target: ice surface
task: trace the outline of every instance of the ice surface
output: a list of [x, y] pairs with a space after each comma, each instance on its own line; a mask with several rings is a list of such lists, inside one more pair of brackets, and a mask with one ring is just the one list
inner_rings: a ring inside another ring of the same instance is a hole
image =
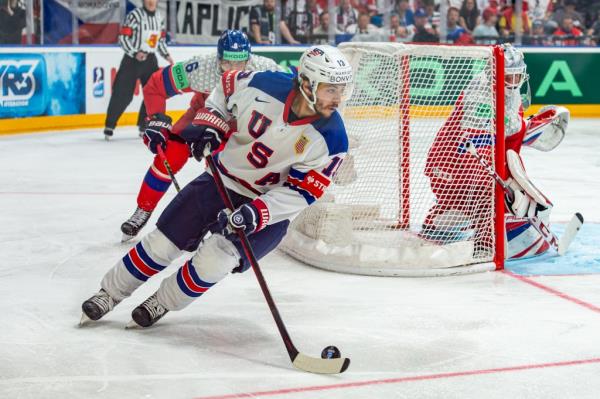
[[[353, 361], [347, 373], [337, 376], [310, 375], [293, 369], [252, 272], [230, 276], [185, 310], [168, 314], [157, 326], [146, 330], [124, 330], [132, 309], [156, 289], [162, 276], [155, 277], [102, 321], [86, 328], [78, 328], [81, 302], [97, 290], [101, 277], [131, 246], [120, 244], [119, 226], [134, 209], [138, 185], [152, 159], [133, 129], [117, 129], [113, 142], [104, 142], [100, 130], [14, 136], [0, 138], [0, 255], [0, 398], [303, 398], [599, 398], [600, 368], [600, 253], [600, 206], [600, 121], [574, 120], [562, 145], [550, 154], [524, 149], [526, 168], [555, 204], [552, 221], [565, 223], [576, 210], [585, 215], [586, 223], [567, 256], [514, 263], [508, 269], [525, 276], [524, 282], [507, 273], [496, 272], [441, 278], [384, 278], [336, 274], [302, 265], [279, 253], [270, 254], [261, 264], [295, 345], [305, 353], [316, 357], [324, 346], [335, 345]], [[192, 159], [178, 177], [182, 183], [190, 181], [202, 167]], [[171, 274], [182, 262], [176, 262], [163, 275]]]

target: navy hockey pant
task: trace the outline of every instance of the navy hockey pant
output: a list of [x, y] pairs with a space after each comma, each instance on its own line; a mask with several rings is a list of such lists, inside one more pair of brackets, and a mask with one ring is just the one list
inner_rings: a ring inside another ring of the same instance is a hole
[[[157, 222], [157, 228], [172, 242], [180, 249], [191, 252], [196, 251], [202, 239], [214, 225], [219, 211], [225, 207], [212, 176], [207, 173], [203, 173], [181, 190], [162, 213]], [[260, 259], [276, 248], [285, 235], [289, 224], [289, 219], [267, 226], [262, 230], [247, 237], [257, 259]], [[252, 201], [252, 199], [228, 190], [233, 203], [236, 208], [245, 203]], [[241, 262], [241, 271], [247, 270], [250, 266], [239, 240], [235, 240], [234, 243], [242, 257]]]

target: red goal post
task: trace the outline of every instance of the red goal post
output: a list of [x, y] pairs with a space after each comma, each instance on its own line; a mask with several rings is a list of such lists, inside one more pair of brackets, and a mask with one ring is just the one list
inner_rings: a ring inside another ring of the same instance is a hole
[[459, 46], [388, 43], [344, 43], [339, 46], [354, 68], [355, 91], [341, 110], [350, 141], [349, 152], [325, 198], [303, 211], [292, 223], [280, 249], [307, 264], [333, 271], [358, 274], [396, 276], [429, 276], [462, 274], [503, 268], [504, 258], [504, 209], [502, 191], [463, 147], [466, 140], [474, 142], [481, 154], [504, 176], [504, 59], [500, 46]]

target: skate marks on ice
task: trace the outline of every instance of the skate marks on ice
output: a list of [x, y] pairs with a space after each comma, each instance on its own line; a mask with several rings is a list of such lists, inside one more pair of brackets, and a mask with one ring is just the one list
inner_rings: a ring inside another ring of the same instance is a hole
[[[77, 327], [82, 301], [98, 290], [99, 279], [134, 243], [119, 245], [120, 225], [135, 207], [135, 191], [152, 158], [146, 148], [135, 140], [105, 142], [88, 139], [102, 132], [69, 133], [0, 139], [5, 168], [0, 169], [0, 206], [5, 209], [0, 236], [0, 291], [4, 300], [0, 301], [0, 398], [192, 398], [445, 374], [600, 358], [597, 342], [600, 320], [597, 313], [498, 272], [445, 278], [401, 279], [353, 276], [322, 271], [296, 263], [276, 252], [264, 259], [264, 271], [291, 334], [305, 353], [319, 353], [324, 346], [334, 344], [354, 361], [351, 369], [339, 377], [312, 376], [293, 369], [252, 274], [231, 276], [183, 312], [172, 312], [151, 329], [125, 331], [132, 310], [157, 288], [162, 277], [157, 277], [115, 308], [104, 320], [83, 329]], [[567, 274], [571, 276], [542, 276], [534, 280], [600, 308], [600, 275], [577, 275], [583, 271], [600, 272], [597, 225], [600, 215], [596, 199], [599, 193], [597, 154], [599, 134], [572, 134], [571, 129], [562, 144], [549, 155], [530, 151], [525, 155], [528, 171], [541, 177], [540, 184], [555, 203], [555, 220], [566, 221], [575, 210], [580, 210], [587, 220], [565, 257], [545, 257], [536, 269], [533, 261], [525, 261], [527, 274]], [[262, 397], [312, 399], [363, 399], [367, 397], [462, 398], [597, 398], [599, 364], [583, 364], [376, 385], [335, 390], [275, 394]], [[187, 182], [199, 173], [200, 165], [191, 161], [180, 174]], [[76, 195], [1, 195], [9, 191], [15, 193], [25, 191], [71, 193]], [[77, 195], [96, 192], [131, 193], [130, 199], [122, 195]], [[577, 182], [572, 178], [585, 168], [589, 171]], [[177, 260], [164, 275], [174, 272], [181, 262]], [[584, 183], [587, 194], [578, 193]], [[551, 224], [561, 234], [560, 224]]]

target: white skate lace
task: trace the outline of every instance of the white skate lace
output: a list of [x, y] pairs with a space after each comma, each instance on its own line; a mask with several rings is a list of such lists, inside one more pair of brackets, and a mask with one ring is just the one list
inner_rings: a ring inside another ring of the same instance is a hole
[[104, 291], [101, 291], [92, 297], [91, 301], [102, 309], [103, 313], [107, 313], [109, 311], [113, 309], [117, 302], [113, 300], [113, 298], [109, 296], [109, 294]]
[[150, 216], [151, 212], [146, 211], [140, 208], [137, 208], [136, 210], [129, 220], [129, 222], [137, 227], [138, 227], [144, 224]]
[[154, 319], [161, 316], [165, 313], [166, 313], [166, 308], [165, 308], [157, 301], [156, 294], [151, 296], [142, 303], [142, 306], [147, 309], [150, 314], [152, 319]]

